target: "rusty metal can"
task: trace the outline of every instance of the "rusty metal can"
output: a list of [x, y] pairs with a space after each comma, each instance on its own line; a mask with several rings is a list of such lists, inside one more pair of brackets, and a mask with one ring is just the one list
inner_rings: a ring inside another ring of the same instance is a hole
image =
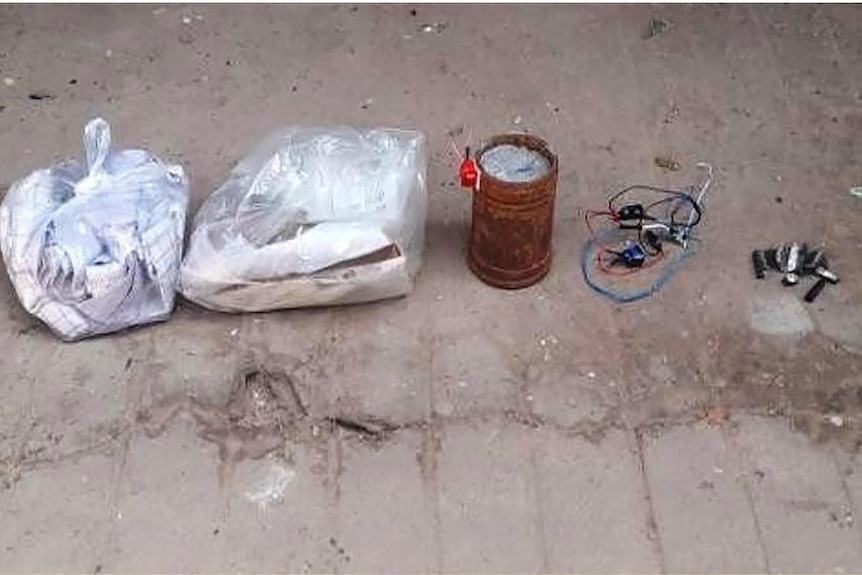
[[[468, 265], [475, 275], [492, 286], [509, 289], [525, 288], [541, 280], [550, 270], [552, 255], [552, 229], [558, 170], [557, 158], [543, 140], [532, 135], [520, 134], [508, 134], [491, 138], [476, 156], [480, 176], [478, 186], [473, 192], [472, 221], [468, 252]], [[548, 170], [535, 180], [515, 182], [500, 179], [488, 173], [482, 166], [483, 155], [496, 147], [504, 145], [525, 148], [541, 155], [548, 163]]]

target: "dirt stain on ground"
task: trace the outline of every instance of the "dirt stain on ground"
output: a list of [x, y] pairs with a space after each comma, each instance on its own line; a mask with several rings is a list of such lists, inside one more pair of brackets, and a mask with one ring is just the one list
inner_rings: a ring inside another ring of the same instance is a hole
[[182, 415], [189, 416], [195, 423], [198, 436], [218, 446], [220, 460], [219, 479], [223, 484], [230, 479], [237, 464], [246, 459], [258, 459], [296, 443], [314, 444], [325, 450], [329, 437], [336, 431], [372, 447], [379, 447], [391, 438], [400, 427], [380, 418], [350, 418], [338, 415], [315, 416], [309, 413], [291, 376], [281, 369], [257, 364], [243, 366], [233, 379], [227, 399], [222, 403], [215, 403], [190, 396], [172, 396], [158, 401], [136, 414], [134, 430], [154, 439], [164, 433], [175, 419]]
[[[726, 329], [718, 332], [700, 333], [667, 346], [656, 340], [642, 339], [632, 349], [632, 358], [625, 368], [632, 381], [628, 403], [622, 407], [631, 426], [673, 424], [702, 420], [712, 425], [731, 423], [735, 412], [742, 411], [760, 415], [789, 418], [794, 428], [807, 434], [815, 441], [835, 441], [852, 450], [857, 450], [862, 443], [862, 364], [858, 356], [841, 348], [828, 338], [816, 333], [808, 334], [793, 343], [751, 331]], [[652, 380], [647, 368], [650, 358], [661, 357], [673, 370], [676, 377], [673, 385], [658, 385]]]
[[178, 415], [187, 414], [193, 419], [200, 437], [218, 446], [221, 464], [219, 473], [221, 482], [229, 477], [237, 463], [245, 459], [258, 459], [284, 446], [286, 441], [299, 435], [307, 419], [307, 414], [290, 377], [284, 372], [256, 366], [244, 366], [234, 379], [228, 398], [223, 404], [213, 404], [197, 398], [188, 396], [166, 398], [141, 411], [136, 417], [136, 427], [150, 437], [156, 437], [162, 434]]

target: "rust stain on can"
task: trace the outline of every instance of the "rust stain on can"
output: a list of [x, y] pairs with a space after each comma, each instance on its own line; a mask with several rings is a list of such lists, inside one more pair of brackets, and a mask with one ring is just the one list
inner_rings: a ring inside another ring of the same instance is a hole
[[[472, 221], [468, 252], [468, 266], [481, 280], [493, 286], [508, 289], [524, 288], [541, 280], [550, 270], [552, 255], [552, 228], [558, 169], [557, 158], [542, 139], [526, 134], [510, 134], [493, 137], [476, 155], [480, 174], [479, 189], [473, 192]], [[506, 144], [527, 148], [540, 153], [548, 160], [549, 170], [544, 176], [528, 182], [507, 182], [491, 176], [482, 169], [481, 157], [489, 149]]]

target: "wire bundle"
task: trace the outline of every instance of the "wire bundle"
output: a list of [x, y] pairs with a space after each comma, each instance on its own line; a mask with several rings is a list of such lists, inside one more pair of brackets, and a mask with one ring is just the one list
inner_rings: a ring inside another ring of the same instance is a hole
[[[712, 181], [712, 166], [699, 162], [698, 167], [707, 170], [707, 176], [696, 195], [693, 188], [689, 191], [670, 190], [646, 185], [629, 186], [608, 199], [607, 210], [587, 211], [584, 218], [592, 237], [584, 244], [581, 256], [581, 270], [585, 281], [593, 290], [617, 303], [628, 303], [648, 297], [663, 287], [676, 273], [690, 254], [694, 228], [701, 220], [703, 213], [703, 199]], [[617, 206], [621, 198], [638, 191], [665, 196], [644, 206], [640, 204]], [[643, 263], [636, 265], [620, 265], [624, 250], [637, 245], [644, 255]], [[652, 277], [651, 281], [632, 290], [624, 290], [613, 285], [612, 280], [647, 277]], [[609, 224], [597, 231], [592, 227], [595, 218], [604, 218]], [[646, 272], [659, 270], [657, 274]], [[665, 212], [657, 213], [663, 207]], [[673, 246], [669, 251], [665, 246]]]

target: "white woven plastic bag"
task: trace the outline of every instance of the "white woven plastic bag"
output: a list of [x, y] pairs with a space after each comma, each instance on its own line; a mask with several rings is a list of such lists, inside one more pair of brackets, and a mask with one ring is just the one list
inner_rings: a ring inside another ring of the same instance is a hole
[[35, 172], [13, 184], [0, 207], [0, 245], [7, 271], [24, 309], [43, 320], [61, 339], [72, 340], [111, 332], [135, 325], [167, 319], [173, 307], [182, 246], [189, 185], [181, 166], [169, 166], [144, 150], [110, 151], [110, 127], [101, 117], [88, 123], [84, 131], [86, 166], [73, 159]]
[[289, 127], [266, 139], [236, 166], [225, 183], [208, 198], [196, 216], [190, 242], [181, 270], [180, 289], [184, 296], [204, 306], [221, 311], [254, 311], [363, 302], [408, 294], [421, 264], [426, 212], [426, 180], [427, 162], [424, 136], [416, 132], [386, 129], [318, 128]]

